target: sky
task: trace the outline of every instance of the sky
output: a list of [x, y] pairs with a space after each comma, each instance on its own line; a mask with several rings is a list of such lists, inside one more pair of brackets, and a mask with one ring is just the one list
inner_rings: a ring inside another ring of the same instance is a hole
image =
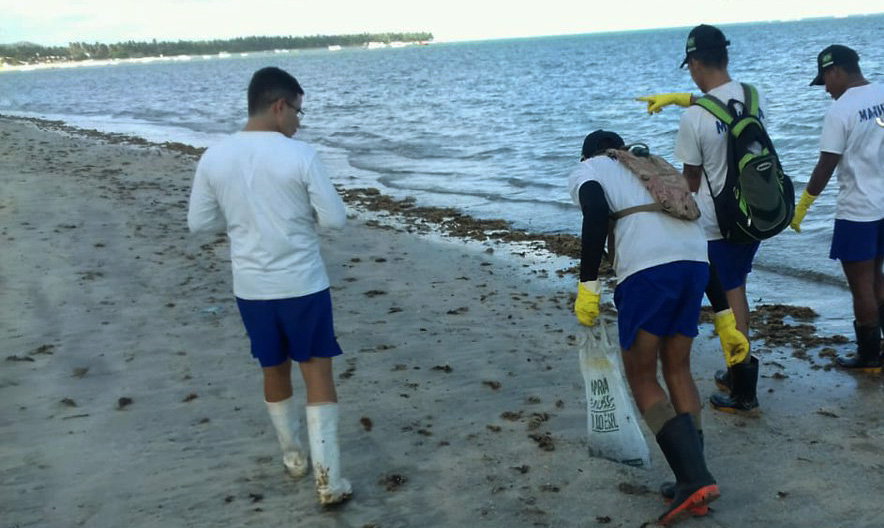
[[424, 31], [433, 32], [436, 41], [473, 40], [689, 26], [704, 23], [720, 24], [766, 20], [788, 20], [813, 17], [877, 13], [884, 11], [881, 0], [856, 0], [781, 2], [774, 0], [681, 0], [674, 2], [659, 0], [621, 0], [615, 3], [590, 0], [155, 0], [0, 0], [0, 43], [29, 42], [44, 45], [65, 45], [74, 41], [111, 43], [123, 41], [228, 39], [243, 36], [273, 36]]

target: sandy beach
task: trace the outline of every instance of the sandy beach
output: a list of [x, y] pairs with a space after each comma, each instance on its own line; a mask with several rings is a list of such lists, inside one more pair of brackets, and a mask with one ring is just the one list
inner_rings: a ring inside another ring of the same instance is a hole
[[[507, 226], [490, 224], [470, 233], [451, 214], [392, 203], [367, 190], [346, 192], [351, 219], [345, 231], [324, 233], [324, 257], [331, 277], [337, 335], [346, 355], [336, 361], [344, 474], [353, 483], [355, 498], [337, 509], [323, 510], [316, 503], [312, 480], [287, 477], [260, 393], [260, 378], [232, 297], [226, 236], [198, 238], [187, 234], [185, 209], [198, 152], [181, 145], [158, 145], [64, 127], [60, 124], [0, 116], [0, 525], [7, 527], [176, 527], [263, 526], [387, 528], [410, 527], [640, 527], [664, 511], [657, 487], [671, 476], [661, 453], [647, 429], [653, 467], [648, 471], [589, 456], [583, 379], [578, 366], [572, 300], [573, 240], [503, 236]], [[723, 492], [709, 516], [681, 522], [686, 527], [880, 527], [884, 503], [884, 376], [854, 375], [831, 369], [831, 357], [853, 348], [844, 336], [816, 336], [810, 315], [797, 307], [760, 308], [754, 344], [763, 364], [758, 396], [764, 412], [754, 419], [703, 410], [708, 463]], [[694, 371], [703, 398], [714, 392], [713, 372], [724, 363], [710, 323], [703, 323], [694, 347]], [[532, 248], [560, 241], [558, 260]]]

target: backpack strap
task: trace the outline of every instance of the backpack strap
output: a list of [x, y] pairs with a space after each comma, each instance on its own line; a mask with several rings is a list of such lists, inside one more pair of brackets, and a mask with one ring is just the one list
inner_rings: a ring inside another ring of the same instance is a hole
[[742, 120], [730, 130], [730, 134], [737, 138], [745, 127], [755, 124], [763, 129], [763, 125], [758, 117], [759, 109], [759, 99], [757, 91], [753, 86], [743, 83], [744, 95], [744, 100], [743, 107], [745, 112]]
[[717, 98], [711, 95], [706, 94], [696, 99], [694, 103], [708, 111], [715, 117], [724, 123], [729, 127], [736, 118], [727, 105]]
[[663, 205], [655, 202], [656, 203], [634, 206], [615, 212], [610, 215], [610, 219], [617, 220], [631, 214], [639, 212], [654, 212], [663, 211], [664, 209]]
[[[716, 118], [723, 122], [727, 126], [730, 133], [733, 133], [732, 125], [736, 118], [735, 112], [726, 104], [716, 97], [705, 93], [702, 97], [696, 98], [693, 104], [700, 106], [709, 112]], [[750, 98], [754, 103], [754, 113], [751, 115], [757, 115], [758, 101], [757, 92], [753, 86], [741, 82], [744, 90], [745, 104], [748, 109], [750, 105]], [[703, 172], [711, 198], [716, 196], [712, 190], [708, 175], [704, 167], [702, 167]]]
[[758, 93], [755, 87], [746, 83], [741, 83], [744, 91], [744, 107], [746, 112], [750, 115], [757, 118], [759, 114], [759, 98]]

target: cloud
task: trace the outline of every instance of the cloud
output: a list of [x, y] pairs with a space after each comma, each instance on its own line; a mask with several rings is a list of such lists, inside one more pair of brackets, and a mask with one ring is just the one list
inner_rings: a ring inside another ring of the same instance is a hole
[[648, 0], [621, 0], [615, 9], [598, 9], [598, 4], [584, 0], [545, 0], [538, 2], [511, 0], [450, 0], [433, 2], [422, 0], [194, 0], [0, 0], [0, 42], [27, 40], [47, 45], [65, 44], [70, 41], [111, 42], [126, 40], [195, 40], [256, 35], [302, 35], [400, 31], [431, 31], [439, 40], [455, 40], [510, 37], [663, 27], [691, 26], [701, 22], [716, 23], [752, 21], [761, 16], [767, 19], [785, 19], [881, 11], [868, 0], [841, 0], [836, 4], [805, 3], [776, 3], [769, 0], [742, 0], [738, 2], [723, 0], [683, 0], [677, 10], [661, 11], [659, 2]]

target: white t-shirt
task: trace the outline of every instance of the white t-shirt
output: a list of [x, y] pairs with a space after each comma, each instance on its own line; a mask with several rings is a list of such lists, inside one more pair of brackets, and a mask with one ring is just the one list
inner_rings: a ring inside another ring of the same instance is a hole
[[[681, 117], [677, 139], [675, 154], [684, 164], [704, 167], [705, 172], [695, 196], [701, 215], [699, 221], [707, 240], [715, 240], [723, 238], [718, 223], [710, 189], [710, 184], [715, 195], [720, 193], [724, 185], [727, 173], [727, 126], [705, 109], [697, 105], [692, 105], [685, 110]], [[732, 99], [744, 102], [743, 86], [737, 81], [731, 81], [709, 91], [708, 94], [717, 98], [726, 104]], [[759, 117], [764, 123], [766, 103], [764, 96], [759, 91]], [[742, 105], [736, 105], [739, 112]]]
[[836, 173], [839, 186], [835, 218], [863, 222], [884, 219], [884, 85], [870, 84], [848, 89], [840, 98], [835, 101], [825, 115], [820, 145], [820, 151], [842, 155]]
[[302, 141], [291, 139], [278, 132], [241, 131], [206, 150], [199, 161], [190, 198], [188, 224], [191, 232], [226, 228], [230, 243], [234, 295], [243, 299], [264, 300], [305, 296], [328, 288], [329, 282], [320, 253], [317, 225], [334, 228], [343, 227], [346, 221], [346, 208], [326, 174], [314, 148]]
[[[707, 262], [707, 245], [698, 222], [681, 220], [661, 212], [637, 212], [617, 220], [614, 228], [615, 246], [615, 257], [614, 268], [618, 284], [634, 273], [654, 266], [679, 261]], [[588, 181], [597, 181], [604, 190], [608, 205], [612, 213], [636, 206], [655, 203], [653, 197], [636, 176], [618, 162], [606, 156], [597, 156], [581, 162], [569, 175], [569, 190], [574, 202], [579, 206], [579, 188]]]

